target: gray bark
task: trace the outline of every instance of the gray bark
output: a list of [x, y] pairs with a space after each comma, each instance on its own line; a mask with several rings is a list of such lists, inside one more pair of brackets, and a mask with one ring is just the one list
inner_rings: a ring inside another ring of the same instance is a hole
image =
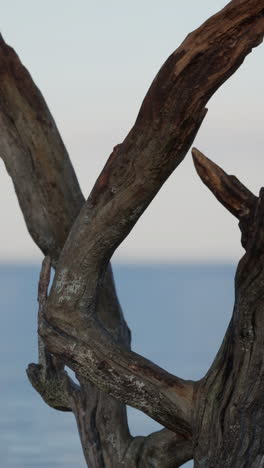
[[[219, 200], [239, 221], [245, 254], [238, 267], [236, 278], [236, 298], [233, 316], [221, 348], [211, 368], [201, 381], [184, 380], [171, 374], [130, 350], [130, 335], [116, 293], [110, 262], [113, 252], [128, 234], [168, 177], [184, 158], [206, 114], [206, 103], [213, 94], [239, 67], [248, 53], [262, 41], [264, 32], [264, 0], [233, 0], [221, 11], [188, 36], [182, 44], [167, 60], [153, 82], [144, 100], [135, 124], [122, 144], [115, 147], [86, 202], [82, 195], [68, 155], [44, 99], [12, 49], [0, 40], [0, 154], [12, 179], [29, 232], [46, 257], [43, 263], [39, 284], [39, 362], [28, 366], [28, 377], [45, 402], [57, 410], [74, 412], [85, 458], [89, 467], [144, 467], [167, 468], [179, 466], [194, 457], [196, 467], [236, 467], [261, 466], [263, 458], [263, 340], [262, 336], [263, 236], [263, 190], [257, 198], [233, 176], [229, 176], [197, 150], [193, 150], [194, 161], [198, 174]], [[163, 425], [164, 429], [147, 437], [131, 437], [128, 428], [125, 403], [138, 408]], [[67, 364], [75, 373], [80, 385], [71, 381], [64, 368]], [[47, 295], [51, 264], [56, 270], [51, 292]]]

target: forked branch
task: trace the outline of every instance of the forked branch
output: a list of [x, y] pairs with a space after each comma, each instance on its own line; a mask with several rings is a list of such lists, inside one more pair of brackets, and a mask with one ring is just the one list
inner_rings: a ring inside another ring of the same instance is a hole
[[171, 55], [158, 74], [146, 96], [134, 126], [122, 144], [117, 146], [106, 164], [69, 235], [60, 259], [48, 303], [45, 326], [42, 333], [49, 350], [58, 356], [62, 355], [68, 364], [85, 379], [91, 380], [95, 385], [119, 399], [142, 410], [167, 427], [187, 437], [190, 435], [190, 419], [192, 403], [192, 384], [170, 375], [145, 359], [121, 347], [106, 331], [96, 316], [98, 296], [106, 267], [114, 251], [127, 235], [171, 173], [183, 159], [195, 136], [206, 113], [205, 106], [208, 100], [224, 81], [232, 75], [250, 51], [262, 41], [264, 32], [264, 2], [256, 0], [233, 0], [224, 9], [187, 37], [181, 46]]

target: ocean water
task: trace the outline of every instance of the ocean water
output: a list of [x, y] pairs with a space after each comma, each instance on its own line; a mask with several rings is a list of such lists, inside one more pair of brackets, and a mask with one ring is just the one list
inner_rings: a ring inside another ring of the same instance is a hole
[[[118, 265], [114, 267], [119, 296], [128, 323], [133, 333], [133, 348], [137, 351], [171, 372], [183, 378], [198, 379], [202, 377], [210, 365], [220, 345], [232, 313], [234, 294], [234, 277], [235, 267], [231, 265]], [[58, 412], [46, 406], [28, 382], [25, 371], [29, 362], [36, 362], [37, 350], [36, 320], [37, 308], [36, 294], [39, 268], [27, 265], [0, 265], [0, 415], [0, 468], [85, 468], [83, 457], [74, 419], [71, 414]], [[137, 411], [129, 407], [128, 412], [131, 431], [133, 435], [144, 435], [160, 428], [159, 424]], [[185, 467], [193, 466], [191, 461]]]

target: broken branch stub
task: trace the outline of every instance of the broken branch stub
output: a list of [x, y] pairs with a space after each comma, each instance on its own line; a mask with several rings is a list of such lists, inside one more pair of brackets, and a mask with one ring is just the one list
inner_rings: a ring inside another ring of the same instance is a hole
[[255, 211], [257, 201], [257, 197], [248, 189], [234, 176], [226, 173], [217, 165], [197, 149], [193, 147], [192, 151], [193, 159], [196, 170], [201, 179], [204, 183], [212, 192], [221, 204], [236, 217], [240, 220], [247, 217]]
[[197, 172], [203, 182], [215, 196], [220, 203], [240, 221], [239, 225], [242, 235], [241, 242], [243, 247], [247, 250], [253, 231], [253, 223], [258, 201], [258, 197], [257, 197], [233, 175], [229, 175], [197, 149], [193, 147], [192, 153], [194, 164]]

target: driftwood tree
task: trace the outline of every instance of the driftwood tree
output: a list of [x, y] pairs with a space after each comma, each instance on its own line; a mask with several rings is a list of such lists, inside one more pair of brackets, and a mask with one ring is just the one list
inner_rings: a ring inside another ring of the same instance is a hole
[[[264, 467], [264, 303], [264, 190], [256, 197], [233, 176], [229, 176], [197, 150], [193, 149], [194, 162], [199, 175], [221, 203], [238, 219], [245, 253], [238, 266], [235, 282], [235, 304], [232, 318], [221, 347], [214, 362], [203, 379], [197, 382], [184, 380], [169, 373], [130, 350], [130, 335], [117, 298], [110, 263], [113, 252], [128, 234], [168, 177], [184, 158], [206, 114], [206, 103], [212, 95], [239, 67], [248, 53], [262, 41], [264, 30], [264, 0], [233, 0], [222, 10], [189, 35], [165, 63], [154, 80], [144, 100], [135, 124], [121, 145], [116, 146], [97, 180], [87, 201], [83, 198], [69, 158], [45, 101], [13, 50], [0, 39], [0, 151], [8, 172], [12, 178], [20, 205], [30, 234], [45, 256], [39, 286], [39, 364], [29, 364], [27, 372], [32, 384], [49, 406], [62, 411], [72, 411], [76, 418], [85, 457], [89, 467], [176, 467], [193, 458], [196, 467]], [[164, 429], [147, 437], [131, 437], [128, 427], [125, 404], [138, 408], [163, 425]], [[47, 291], [51, 264], [56, 271], [49, 297]], [[80, 385], [72, 381], [64, 369], [65, 364], [75, 372]]]

